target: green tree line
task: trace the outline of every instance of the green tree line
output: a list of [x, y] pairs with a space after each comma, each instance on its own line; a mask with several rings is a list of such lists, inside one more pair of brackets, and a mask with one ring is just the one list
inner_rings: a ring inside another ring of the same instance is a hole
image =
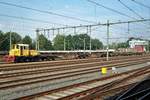
[[[90, 49], [90, 36], [89, 36], [86, 34], [69, 35], [65, 36], [63, 35], [59, 35], [59, 34], [54, 38], [53, 43], [54, 41], [54, 45], [53, 45], [55, 50], [63, 50], [65, 45], [67, 51], [68, 50], [85, 50], [83, 49], [88, 50]], [[97, 39], [92, 39], [91, 37], [91, 48], [92, 50], [101, 49], [103, 48], [103, 43]]]
[[[84, 49], [89, 50], [90, 48], [90, 36], [86, 34], [66, 35], [68, 36], [58, 34], [53, 40], [53, 41], [48, 40], [42, 33], [40, 36], [39, 34], [39, 46], [40, 50], [64, 50], [64, 46], [66, 49], [67, 50], [82, 50]], [[33, 39], [29, 36], [28, 35], [24, 37], [23, 37], [17, 33], [15, 32], [4, 32], [0, 31], [0, 51], [8, 51], [10, 46], [10, 33], [11, 35], [11, 40], [12, 44], [22, 43], [27, 44], [31, 45], [30, 46], [30, 49], [35, 49], [35, 47], [36, 43], [34, 39]], [[91, 48], [92, 50], [101, 49], [103, 48], [103, 43], [97, 39], [95, 39], [91, 38]]]

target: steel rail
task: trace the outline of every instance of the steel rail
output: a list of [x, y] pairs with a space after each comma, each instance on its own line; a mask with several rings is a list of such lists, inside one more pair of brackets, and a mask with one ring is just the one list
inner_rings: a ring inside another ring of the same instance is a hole
[[[28, 67], [26, 66], [31, 67], [36, 65], [39, 67], [40, 67], [42, 66], [38, 66], [38, 64], [49, 65], [53, 66], [57, 65], [61, 65], [64, 64], [65, 65], [70, 64], [83, 63], [95, 61], [105, 61], [106, 58], [93, 58], [89, 59], [82, 59], [68, 60], [55, 61], [51, 61], [39, 62], [35, 62], [21, 63], [16, 63], [6, 64], [2, 64], [1, 63], [0, 68], [12, 68], [16, 67], [17, 69], [18, 65], [20, 67], [25, 67], [23, 66]], [[141, 55], [137, 55], [135, 56], [124, 56], [110, 57], [110, 60], [120, 59], [127, 58], [137, 57], [141, 57]], [[146, 56], [150, 56], [148, 55], [142, 55], [142, 57]]]
[[[60, 68], [60, 66], [52, 68], [41, 69], [31, 70], [24, 71], [24, 70], [19, 72], [7, 73], [1, 74], [0, 78], [5, 78], [18, 76], [27, 75], [39, 74], [46, 73], [54, 72], [58, 71], [67, 70], [70, 72], [71, 69], [78, 69], [85, 68], [81, 71], [87, 70], [85, 69], [89, 68], [89, 70], [96, 69], [100, 70], [100, 67], [104, 67], [103, 66], [107, 67], [118, 66], [118, 64], [122, 65], [126, 64], [129, 65], [131, 65], [127, 63], [130, 61], [130, 62], [133, 61], [133, 63], [138, 64], [138, 62], [134, 60], [140, 60], [138, 61], [145, 59], [144, 62], [146, 61], [150, 61], [148, 60], [147, 59], [147, 57], [145, 58], [131, 59], [122, 60], [108, 63], [109, 64], [105, 63], [107, 64], [103, 63], [91, 64], [81, 65], [83, 64], [76, 66], [78, 65], [71, 65], [67, 67], [65, 66], [61, 66]], [[59, 73], [54, 73], [57, 74]], [[67, 73], [66, 71], [65, 73]]]
[[[79, 97], [78, 96], [87, 94], [87, 92], [90, 93], [88, 92], [92, 93], [91, 92], [93, 93], [93, 90], [95, 93], [95, 89], [98, 90], [103, 90], [104, 88], [104, 86], [108, 88], [108, 86], [110, 87], [115, 84], [116, 85], [118, 84], [115, 82], [118, 82], [118, 83], [124, 80], [128, 80], [130, 78], [134, 78], [139, 76], [137, 75], [141, 75], [147, 73], [149, 74], [150, 72], [150, 67], [149, 69], [150, 65], [146, 66], [144, 68], [140, 68], [125, 72], [117, 74], [111, 76], [107, 76], [102, 78], [96, 79], [89, 81], [77, 84], [76, 84], [69, 86], [60, 88], [55, 90], [49, 91], [48, 91], [41, 93], [37, 94], [24, 97], [18, 99], [25, 100], [27, 100], [32, 99], [36, 97], [40, 97], [41, 96], [46, 95], [57, 92], [66, 90], [67, 89], [68, 89], [81, 86], [83, 85], [90, 84], [94, 82], [107, 80], [112, 78], [124, 75], [127, 75], [127, 77], [119, 80], [119, 82], [118, 80], [114, 82], [114, 81], [111, 83], [106, 84], [101, 86], [95, 87], [91, 89], [84, 91], [83, 91], [79, 93], [70, 95], [66, 97], [59, 99], [62, 100], [69, 100], [75, 97]], [[132, 73], [133, 73], [133, 75], [128, 75]], [[86, 99], [88, 98], [84, 99], [84, 100], [88, 100]], [[99, 89], [96, 88], [100, 87], [99, 88]], [[142, 72], [144, 73], [139, 73]]]
[[[89, 74], [90, 73], [99, 72], [100, 69], [98, 68], [94, 69], [88, 69], [87, 71], [83, 70], [78, 71], [74, 72], [69, 72], [65, 74], [66, 73], [57, 74], [53, 75], [45, 76], [30, 78], [21, 79], [9, 81], [9, 80], [4, 82], [0, 82], [0, 89], [6, 89], [12, 87], [14, 87], [12, 88], [24, 85], [34, 84], [47, 81], [50, 81], [62, 79], [72, 77], [79, 75]], [[118, 68], [136, 64], [139, 64], [136, 62], [128, 64], [120, 64], [119, 67], [116, 68]], [[107, 70], [112, 70], [110, 69], [112, 68], [108, 67], [109, 69]], [[142, 61], [141, 63], [143, 63]]]

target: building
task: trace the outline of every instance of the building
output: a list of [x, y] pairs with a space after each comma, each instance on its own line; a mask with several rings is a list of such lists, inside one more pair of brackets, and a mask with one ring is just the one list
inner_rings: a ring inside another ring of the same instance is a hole
[[133, 40], [129, 41], [130, 48], [132, 48], [136, 50], [134, 51], [141, 52], [145, 52], [146, 50], [146, 45], [148, 45], [148, 41], [143, 40], [139, 40], [131, 39]]

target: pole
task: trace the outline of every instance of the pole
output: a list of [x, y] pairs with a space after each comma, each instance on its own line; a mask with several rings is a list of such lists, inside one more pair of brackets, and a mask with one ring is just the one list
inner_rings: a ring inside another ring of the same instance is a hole
[[85, 48], [86, 50], [85, 45], [85, 37], [84, 40], [84, 54], [85, 52]]
[[66, 49], [66, 39], [64, 34], [64, 52]]
[[12, 35], [10, 30], [10, 36], [9, 34], [10, 38], [10, 51], [11, 49], [12, 39], [11, 36], [12, 38], [11, 34]]
[[36, 49], [38, 52], [39, 48], [39, 29], [37, 29], [36, 32]]
[[109, 59], [109, 20], [107, 20], [107, 62]]
[[54, 40], [55, 30], [53, 28], [52, 32], [53, 36], [52, 37], [52, 45], [54, 45]]
[[[73, 42], [73, 50], [75, 50], [76, 49], [75, 44], [77, 44]], [[76, 35], [76, 27], [74, 27], [74, 35]]]
[[90, 36], [90, 55], [91, 53], [91, 26], [89, 26], [89, 30]]
[[69, 42], [69, 40], [67, 40], [67, 48], [68, 46], [67, 50], [71, 50]]
[[55, 30], [53, 28], [52, 32], [53, 34], [53, 38], [55, 34]]
[[147, 47], [147, 52], [149, 52], [149, 44], [150, 46], [149, 41], [148, 39], [147, 44], [148, 42]]
[[66, 49], [66, 38], [65, 33], [65, 29], [63, 29], [64, 39], [64, 52]]
[[60, 29], [57, 30], [59, 35], [60, 32]]
[[130, 23], [128, 21], [128, 36], [130, 32]]

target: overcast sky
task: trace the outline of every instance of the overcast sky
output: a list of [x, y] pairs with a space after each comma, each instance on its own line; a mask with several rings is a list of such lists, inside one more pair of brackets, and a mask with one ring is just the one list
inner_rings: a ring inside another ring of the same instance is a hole
[[[0, 2], [10, 3], [20, 5], [45, 11], [48, 11], [67, 16], [79, 18], [85, 20], [98, 23], [106, 23], [108, 19], [110, 22], [125, 21], [139, 19], [141, 18], [135, 14], [118, 2], [118, 0], [92, 0], [98, 3], [123, 13], [131, 17], [134, 17], [135, 19], [130, 18], [116, 13], [108, 10], [102, 7], [94, 5], [86, 0], [0, 0]], [[25, 9], [12, 6], [5, 5], [0, 3], [0, 29], [3, 31], [13, 31], [18, 32], [21, 36], [29, 35], [35, 38], [35, 29], [38, 28], [47, 28], [58, 27], [62, 27], [62, 25], [57, 25], [57, 24], [71, 25], [71, 26], [75, 25], [86, 24], [92, 24], [94, 23], [85, 22], [71, 19], [49, 14], [37, 12], [35, 11]], [[110, 27], [110, 35], [113, 39], [113, 37], [118, 38], [113, 40], [114, 41], [121, 41], [125, 40], [125, 37], [132, 36], [140, 37], [149, 38], [150, 34], [149, 30], [150, 26], [150, 22], [144, 22], [146, 23], [141, 23], [131, 24], [130, 27], [130, 32], [129, 34], [127, 33], [128, 29], [127, 24], [118, 25], [114, 25]], [[146, 19], [146, 18], [150, 18], [150, 9], [141, 6], [135, 3], [130, 0], [120, 0], [133, 10], [141, 16]], [[93, 38], [97, 38], [104, 42], [106, 42], [106, 27], [102, 27], [98, 26], [100, 27], [93, 27], [92, 36]], [[11, 16], [34, 19], [37, 20], [42, 20], [36, 22], [18, 19], [7, 17], [5, 16]], [[150, 0], [136, 0], [146, 5], [150, 5]], [[73, 34], [73, 30], [66, 30], [66, 34]], [[84, 33], [86, 29], [78, 29], [79, 34], [80, 33]], [[48, 37], [52, 39], [54, 37], [51, 33]], [[45, 22], [41, 22], [41, 21], [45, 21]], [[46, 22], [50, 22], [48, 23], [44, 23]]]

